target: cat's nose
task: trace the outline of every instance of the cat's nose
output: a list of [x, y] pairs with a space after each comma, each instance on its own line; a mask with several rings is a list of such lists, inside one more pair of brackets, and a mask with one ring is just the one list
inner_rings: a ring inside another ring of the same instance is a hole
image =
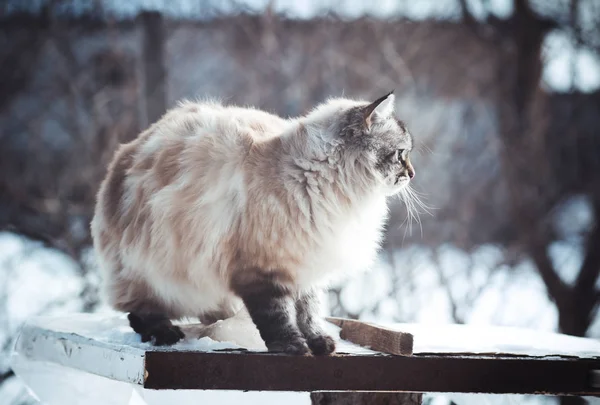
[[414, 178], [415, 174], [415, 171], [414, 170], [410, 170], [409, 172], [408, 170], [408, 174], [411, 179]]

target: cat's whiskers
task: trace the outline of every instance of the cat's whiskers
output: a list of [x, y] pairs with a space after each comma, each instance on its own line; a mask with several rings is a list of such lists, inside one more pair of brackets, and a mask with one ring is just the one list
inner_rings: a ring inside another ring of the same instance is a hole
[[420, 216], [421, 213], [425, 213], [431, 215], [433, 215], [431, 211], [433, 208], [423, 201], [424, 195], [414, 189], [409, 184], [404, 188], [402, 189], [399, 195], [407, 210], [407, 216], [400, 226], [404, 225], [406, 222], [408, 226], [405, 229], [404, 237], [406, 237], [407, 230], [412, 235], [412, 226], [413, 222], [418, 222], [422, 238], [423, 234], [422, 223]]
[[413, 188], [409, 184], [406, 188], [407, 192], [409, 193], [416, 204], [422, 211], [422, 212], [427, 214], [433, 216], [432, 210], [436, 209], [428, 205], [428, 204], [422, 200], [426, 198], [426, 194], [418, 191]]

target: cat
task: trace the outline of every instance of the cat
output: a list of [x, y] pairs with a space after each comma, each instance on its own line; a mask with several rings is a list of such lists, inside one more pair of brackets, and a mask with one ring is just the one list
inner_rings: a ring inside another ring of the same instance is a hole
[[182, 102], [132, 141], [119, 147], [99, 190], [91, 230], [109, 302], [116, 309], [128, 313], [130, 325], [145, 340], [157, 345], [172, 344], [184, 337], [181, 329], [170, 321], [184, 317], [199, 317], [204, 324], [233, 316], [240, 309], [247, 310], [269, 351], [302, 354], [326, 355], [335, 351], [335, 342], [324, 330], [318, 315], [320, 292], [332, 278], [370, 267], [377, 255], [387, 214], [387, 199], [406, 189], [415, 172], [409, 157], [414, 141], [404, 123], [395, 117], [393, 92], [371, 102], [334, 97], [300, 118], [286, 119], [256, 109], [226, 106], [216, 102]]

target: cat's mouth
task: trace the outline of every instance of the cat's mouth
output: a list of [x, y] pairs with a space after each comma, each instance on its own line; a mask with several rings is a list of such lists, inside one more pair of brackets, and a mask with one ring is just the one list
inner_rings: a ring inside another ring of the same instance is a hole
[[401, 174], [396, 176], [395, 177], [393, 185], [388, 184], [387, 188], [386, 195], [391, 196], [397, 194], [407, 186], [410, 180], [408, 176]]
[[399, 174], [396, 178], [394, 185], [401, 185], [408, 182], [410, 180], [409, 176], [403, 175], [404, 174]]

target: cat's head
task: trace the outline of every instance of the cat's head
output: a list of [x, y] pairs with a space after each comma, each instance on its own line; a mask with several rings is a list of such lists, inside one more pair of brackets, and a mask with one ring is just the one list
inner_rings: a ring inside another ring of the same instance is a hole
[[323, 115], [331, 114], [329, 124], [330, 134], [340, 142], [341, 150], [346, 159], [356, 161], [383, 190], [388, 195], [394, 195], [406, 187], [416, 174], [409, 157], [413, 147], [413, 139], [405, 124], [394, 116], [395, 99], [393, 93], [388, 94], [372, 102], [360, 102], [343, 99], [330, 100], [328, 107], [322, 110]]

